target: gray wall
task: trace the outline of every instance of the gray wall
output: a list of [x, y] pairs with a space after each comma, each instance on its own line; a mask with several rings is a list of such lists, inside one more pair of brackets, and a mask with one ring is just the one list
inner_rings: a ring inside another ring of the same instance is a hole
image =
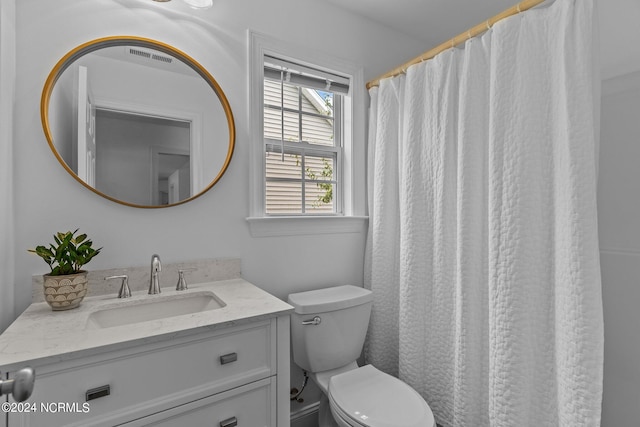
[[602, 427], [637, 427], [640, 423], [640, 107], [640, 71], [605, 81], [603, 86], [598, 207], [605, 331], [605, 355], [603, 410]]
[[74, 158], [73, 148], [75, 139], [77, 141], [77, 99], [74, 105], [74, 95], [77, 98], [77, 88], [74, 88], [74, 74], [77, 73], [77, 69], [72, 69], [62, 75], [57, 81], [49, 103], [50, 107], [48, 110], [49, 118], [49, 125], [56, 148], [61, 157], [66, 160], [68, 166], [77, 172], [77, 166], [72, 159]]
[[[292, 292], [337, 283], [362, 283], [364, 233], [252, 238], [245, 218], [249, 215], [249, 143], [247, 76], [247, 28], [362, 64], [366, 77], [371, 78], [420, 50], [419, 43], [358, 17], [313, 0], [241, 1], [219, 0], [207, 11], [194, 11], [181, 2], [162, 3], [119, 0], [100, 2], [22, 0], [17, 3], [17, 46], [18, 50], [15, 119], [15, 210], [20, 213], [15, 220], [16, 240], [16, 313], [20, 313], [30, 302], [29, 284], [31, 275], [46, 272], [46, 264], [26, 252], [27, 248], [48, 240], [54, 231], [78, 228], [92, 236], [95, 243], [105, 248], [102, 255], [92, 262], [90, 269], [146, 264], [151, 254], [158, 252], [166, 262], [210, 257], [241, 257], [244, 277], [281, 298]], [[81, 186], [59, 166], [48, 147], [39, 123], [39, 105], [42, 86], [51, 68], [70, 49], [88, 40], [115, 34], [141, 35], [170, 43], [192, 56], [213, 74], [227, 95], [236, 119], [237, 139], [236, 150], [229, 169], [220, 182], [204, 196], [183, 206], [156, 210], [135, 209], [115, 204], [94, 194]], [[308, 19], [317, 23], [332, 22], [331, 31], [321, 24], [316, 31], [310, 31]], [[71, 210], [61, 200], [73, 204]]]
[[190, 134], [189, 126], [177, 126], [176, 122], [151, 118], [130, 116], [108, 112], [96, 111], [96, 189], [106, 194], [127, 202], [145, 205], [152, 205], [152, 160], [151, 155], [153, 147], [184, 151], [189, 152]]
[[14, 150], [13, 125], [13, 111], [15, 76], [15, 61], [16, 57], [15, 46], [15, 0], [0, 0], [0, 197], [1, 201], [0, 206], [0, 289], [2, 296], [0, 300], [0, 331], [4, 330], [14, 319], [14, 264], [15, 257], [14, 248], [14, 197], [13, 154]]

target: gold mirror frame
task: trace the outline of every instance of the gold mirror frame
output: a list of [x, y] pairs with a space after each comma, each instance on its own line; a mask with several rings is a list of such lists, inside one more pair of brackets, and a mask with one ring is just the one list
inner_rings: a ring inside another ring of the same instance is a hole
[[[45, 83], [42, 94], [40, 108], [42, 125], [49, 146], [56, 158], [66, 171], [85, 187], [97, 194], [109, 200], [128, 206], [139, 208], [163, 208], [183, 204], [199, 197], [213, 187], [221, 178], [226, 171], [233, 155], [235, 144], [235, 124], [230, 105], [223, 91], [215, 79], [205, 68], [189, 55], [170, 45], [156, 40], [133, 36], [112, 36], [93, 40], [80, 45], [69, 52], [59, 60], [50, 73]], [[227, 119], [229, 135], [229, 144], [225, 161], [222, 167], [216, 176], [206, 187], [196, 194], [178, 202], [165, 205], [144, 205], [127, 202], [103, 193], [82, 180], [69, 166], [55, 147], [49, 123], [49, 103], [55, 84], [64, 71], [77, 59], [96, 50], [115, 46], [133, 46], [151, 48], [170, 55], [180, 60], [191, 68], [206, 81], [218, 97]]]

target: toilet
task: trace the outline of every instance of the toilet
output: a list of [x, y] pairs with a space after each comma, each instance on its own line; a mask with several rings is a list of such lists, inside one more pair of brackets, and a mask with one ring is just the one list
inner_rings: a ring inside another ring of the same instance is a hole
[[359, 367], [356, 362], [361, 353], [368, 326], [372, 302], [372, 291], [349, 285], [291, 294], [287, 302], [295, 308], [291, 318], [291, 334], [294, 362], [307, 372], [324, 394], [320, 404], [319, 427], [337, 426], [346, 427], [436, 427], [431, 409], [421, 396], [407, 384], [396, 378], [380, 371], [371, 365]]

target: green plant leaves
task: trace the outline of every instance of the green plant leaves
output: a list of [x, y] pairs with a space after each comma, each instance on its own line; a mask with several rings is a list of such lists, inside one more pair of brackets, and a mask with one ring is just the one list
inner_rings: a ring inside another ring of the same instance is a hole
[[99, 254], [102, 248], [94, 249], [92, 241], [87, 239], [87, 235], [83, 234], [75, 236], [79, 229], [72, 232], [58, 232], [53, 236], [55, 244], [50, 244], [48, 248], [44, 246], [38, 246], [34, 249], [30, 249], [27, 251], [34, 253], [42, 258], [51, 268], [51, 275], [60, 275], [73, 274], [79, 272], [82, 266], [86, 264]]

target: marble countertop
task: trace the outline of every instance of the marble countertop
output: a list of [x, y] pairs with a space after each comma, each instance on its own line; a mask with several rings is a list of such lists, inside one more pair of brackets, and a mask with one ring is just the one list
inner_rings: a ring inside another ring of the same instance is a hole
[[[116, 295], [107, 295], [85, 298], [78, 308], [67, 311], [54, 311], [45, 303], [35, 303], [28, 307], [0, 337], [0, 371], [5, 372], [23, 368], [28, 365], [33, 366], [57, 362], [143, 344], [156, 342], [183, 335], [270, 318], [289, 313], [293, 310], [291, 306], [243, 279], [233, 279], [190, 285], [187, 291], [178, 291], [163, 288], [160, 295], [147, 295], [146, 291], [134, 292], [132, 298], [118, 299]], [[95, 328], [88, 320], [93, 312], [123, 305], [145, 303], [155, 298], [166, 298], [173, 295], [184, 296], [188, 293], [201, 293], [212, 292], [227, 305], [220, 308], [182, 315], [106, 328]]]

